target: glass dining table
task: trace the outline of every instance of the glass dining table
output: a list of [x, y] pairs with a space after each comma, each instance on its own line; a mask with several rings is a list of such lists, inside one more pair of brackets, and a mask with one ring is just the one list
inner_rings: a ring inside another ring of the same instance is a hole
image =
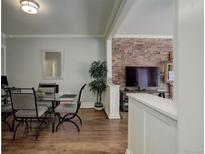
[[51, 113], [53, 114], [52, 127], [52, 133], [54, 133], [55, 125], [55, 108], [61, 103], [74, 103], [74, 102], [76, 98], [77, 94], [58, 94], [52, 95], [54, 94], [49, 95], [51, 94], [47, 95], [47, 94], [45, 95], [37, 96], [38, 103], [39, 102], [48, 102], [46, 103], [50, 102], [52, 106], [51, 107]]

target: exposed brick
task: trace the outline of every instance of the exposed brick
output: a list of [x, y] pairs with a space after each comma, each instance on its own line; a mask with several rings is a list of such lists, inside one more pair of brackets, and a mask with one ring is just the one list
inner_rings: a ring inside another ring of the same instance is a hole
[[[173, 48], [172, 39], [144, 38], [114, 38], [112, 41], [112, 65], [113, 83], [118, 84], [120, 84], [123, 88], [125, 85], [125, 67], [128, 66], [159, 66], [160, 68], [160, 62], [163, 61], [168, 61], [169, 59], [169, 53], [173, 51]], [[163, 79], [161, 79], [161, 83], [163, 83]]]

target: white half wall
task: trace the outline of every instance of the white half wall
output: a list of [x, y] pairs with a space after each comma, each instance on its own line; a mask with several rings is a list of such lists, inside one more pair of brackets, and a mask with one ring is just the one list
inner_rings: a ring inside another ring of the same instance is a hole
[[204, 0], [178, 0], [177, 3], [177, 10], [176, 35], [174, 55], [175, 65], [175, 83], [174, 90], [176, 103], [178, 104], [178, 144], [179, 154], [203, 154], [204, 148], [203, 150], [204, 143], [203, 139], [204, 135], [204, 91], [203, 87], [204, 83], [204, 71], [203, 67], [204, 47], [204, 37], [203, 39], [204, 31], [204, 20], [203, 14]]
[[[77, 93], [82, 85], [86, 82], [88, 83], [91, 79], [90, 79], [88, 71], [91, 63], [96, 60], [106, 60], [106, 47], [105, 40], [100, 38], [7, 38], [7, 71], [8, 79], [10, 86], [21, 87], [38, 87], [39, 82], [55, 82], [59, 84], [60, 88], [60, 92], [71, 93]], [[42, 56], [41, 49], [64, 49], [64, 76], [62, 80], [43, 80], [42, 67]], [[82, 97], [82, 102], [88, 102], [88, 106], [91, 106], [89, 102], [95, 102], [95, 97], [89, 90], [88, 86], [87, 86]], [[81, 106], [86, 107], [86, 104]]]

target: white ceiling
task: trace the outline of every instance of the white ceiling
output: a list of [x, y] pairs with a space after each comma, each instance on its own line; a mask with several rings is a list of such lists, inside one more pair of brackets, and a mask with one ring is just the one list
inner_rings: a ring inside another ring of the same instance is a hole
[[[122, 0], [36, 0], [40, 5], [40, 10], [39, 14], [35, 15], [29, 15], [25, 13], [20, 10], [20, 5], [19, 0], [2, 0], [2, 32], [8, 35], [77, 35], [97, 35], [104, 36], [113, 19], [118, 8]], [[115, 35], [158, 35], [171, 36], [173, 35], [174, 15], [174, 0], [136, 0], [135, 4], [128, 10], [128, 14], [120, 25]]]
[[121, 0], [36, 0], [40, 6], [40, 10], [39, 14], [35, 15], [30, 15], [26, 14], [20, 10], [20, 5], [19, 0], [2, 0], [2, 32], [8, 35], [69, 35], [104, 35], [107, 26], [110, 19], [111, 13], [115, 13], [116, 9], [112, 12], [114, 5], [118, 4], [119, 6]]
[[161, 35], [166, 36], [171, 36], [173, 35], [174, 23], [174, 0], [137, 0], [130, 10], [129, 11], [129, 12], [120, 26], [116, 34], [119, 36], [122, 35], [153, 35], [157, 36]]

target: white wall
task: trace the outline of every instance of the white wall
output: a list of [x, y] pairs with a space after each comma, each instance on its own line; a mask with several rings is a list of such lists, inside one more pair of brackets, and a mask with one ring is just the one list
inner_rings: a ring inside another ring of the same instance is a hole
[[173, 13], [174, 9], [174, 0], [136, 0], [136, 1], [133, 6], [129, 9], [129, 12], [122, 23], [117, 31], [116, 35], [148, 35], [155, 36], [162, 35], [168, 36], [173, 35], [173, 31], [174, 17]]
[[176, 103], [178, 104], [178, 142], [179, 154], [203, 154], [203, 138], [204, 134], [203, 130], [204, 122], [203, 116], [204, 110], [204, 103], [203, 96], [204, 92], [203, 88], [204, 82], [203, 77], [203, 59], [204, 55], [203, 42], [204, 41], [203, 36], [204, 33], [203, 28], [203, 0], [179, 0], [177, 4], [178, 14], [177, 12], [176, 32], [175, 51], [174, 55], [175, 65], [175, 83], [174, 90]]
[[6, 75], [6, 35], [2, 33], [1, 36], [1, 75]]
[[[33, 86], [37, 88], [39, 82], [57, 82], [60, 86], [60, 92], [77, 93], [82, 85], [84, 83], [90, 81], [88, 70], [91, 63], [96, 60], [105, 60], [106, 48], [104, 39], [90, 38], [8, 38], [7, 41], [7, 71], [9, 83], [11, 86], [22, 87], [29, 87]], [[41, 50], [43, 49], [64, 49], [64, 75], [63, 80], [43, 80], [42, 69], [42, 57]], [[82, 101], [89, 102], [95, 102], [95, 97], [89, 92], [89, 88], [87, 87], [83, 96]]]
[[6, 46], [6, 38], [5, 34], [2, 34], [1, 37], [1, 44]]

